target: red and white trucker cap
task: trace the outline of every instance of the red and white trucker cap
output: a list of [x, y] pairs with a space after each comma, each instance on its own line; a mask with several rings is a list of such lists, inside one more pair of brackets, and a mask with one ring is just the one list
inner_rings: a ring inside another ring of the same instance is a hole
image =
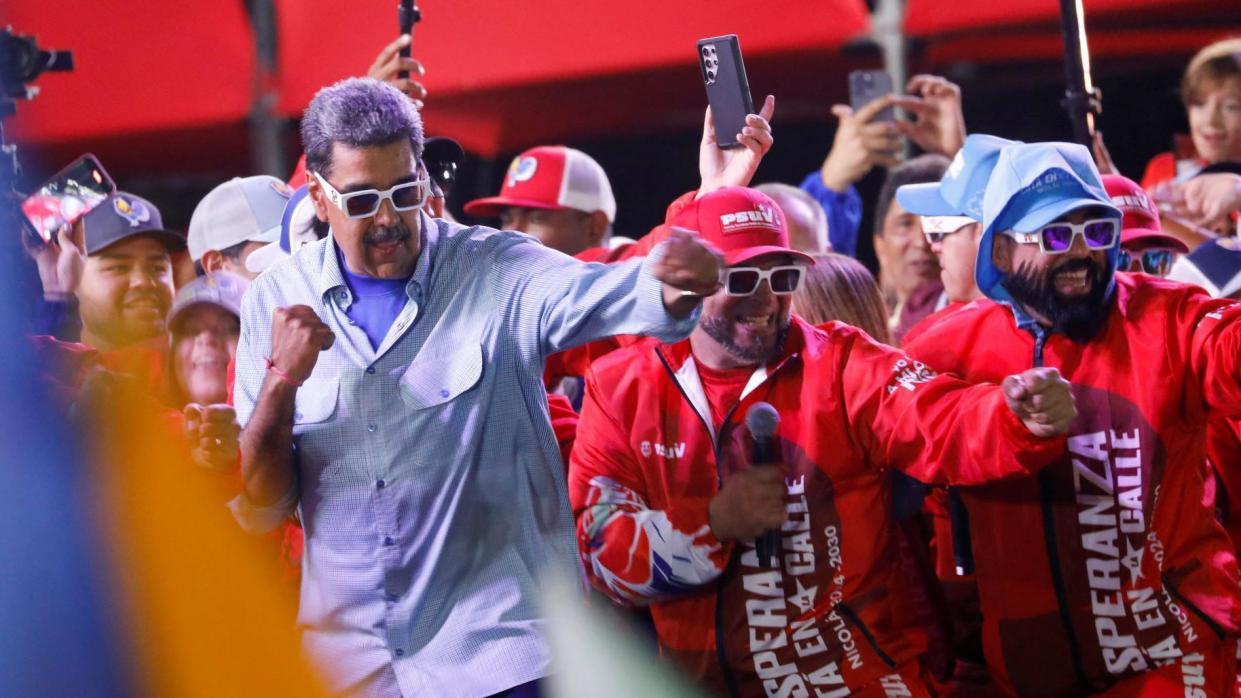
[[592, 158], [581, 151], [564, 146], [539, 146], [525, 151], [513, 159], [506, 173], [499, 195], [469, 201], [464, 208], [465, 213], [474, 216], [497, 216], [502, 208], [512, 207], [554, 210], [576, 210], [590, 213], [604, 211], [610, 223], [615, 221], [616, 204], [610, 183], [602, 167]]

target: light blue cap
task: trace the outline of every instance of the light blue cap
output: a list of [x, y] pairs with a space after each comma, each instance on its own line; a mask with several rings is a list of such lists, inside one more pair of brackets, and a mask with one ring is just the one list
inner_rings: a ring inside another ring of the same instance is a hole
[[983, 199], [987, 183], [1003, 148], [1020, 142], [983, 134], [975, 134], [967, 137], [962, 147], [954, 157], [948, 169], [939, 182], [904, 185], [897, 189], [896, 200], [906, 211], [923, 216], [965, 216], [981, 222], [983, 215]]

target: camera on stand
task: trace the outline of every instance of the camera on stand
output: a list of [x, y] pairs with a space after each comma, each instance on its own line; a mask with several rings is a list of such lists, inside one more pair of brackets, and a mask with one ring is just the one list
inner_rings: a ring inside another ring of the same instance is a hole
[[16, 189], [17, 179], [21, 172], [16, 145], [7, 143], [3, 128], [3, 120], [16, 114], [16, 100], [30, 100], [38, 95], [38, 88], [30, 84], [45, 72], [68, 71], [73, 70], [73, 60], [71, 52], [63, 50], [46, 50], [39, 47], [35, 37], [15, 33], [11, 26], [6, 26], [0, 33], [0, 208], [8, 224], [9, 200]]

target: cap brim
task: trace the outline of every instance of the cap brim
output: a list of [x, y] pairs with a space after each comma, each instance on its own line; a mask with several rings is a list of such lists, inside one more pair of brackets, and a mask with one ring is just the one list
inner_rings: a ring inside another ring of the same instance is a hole
[[169, 313], [166, 322], [167, 327], [171, 330], [175, 328], [179, 320], [184, 314], [187, 311], [198, 306], [210, 306], [222, 309], [240, 318], [241, 313], [240, 308], [235, 308], [223, 302], [199, 298], [172, 308]]
[[810, 266], [815, 264], [814, 258], [807, 254], [795, 249], [773, 245], [751, 247], [727, 252], [724, 254], [726, 266], [734, 266], [761, 256], [772, 254], [780, 254], [794, 257], [799, 262], [803, 262]]
[[540, 201], [497, 196], [478, 199], [468, 202], [464, 207], [464, 212], [469, 215], [479, 217], [494, 217], [499, 215], [502, 209], [511, 207], [547, 210], [577, 210], [566, 206]]
[[248, 242], [260, 242], [265, 243], [278, 242], [281, 234], [281, 225], [277, 225], [247, 239]]
[[1122, 245], [1141, 245], [1139, 249], [1152, 247], [1169, 248], [1186, 255], [1190, 250], [1186, 244], [1174, 236], [1157, 230], [1141, 228], [1122, 229], [1121, 239]]
[[253, 251], [246, 259], [245, 264], [246, 269], [252, 273], [256, 274], [260, 274], [281, 259], [288, 256], [280, 246], [279, 240], [269, 243], [258, 249]]
[[1033, 232], [1062, 216], [1079, 209], [1091, 207], [1107, 208], [1117, 220], [1123, 217], [1121, 211], [1113, 205], [1095, 198], [1087, 197], [1072, 197], [1053, 200], [1041, 206], [1030, 209], [1025, 215], [1010, 226], [1011, 230], [1023, 233]]
[[911, 213], [924, 216], [964, 216], [965, 214], [948, 203], [940, 194], [940, 184], [936, 182], [905, 185], [897, 188], [895, 198], [902, 208]]
[[109, 241], [92, 249], [87, 247], [87, 255], [93, 255], [116, 244], [137, 236], [149, 236], [161, 241], [171, 254], [187, 249], [186, 239], [177, 232], [165, 229], [145, 229], [128, 232], [122, 236]]

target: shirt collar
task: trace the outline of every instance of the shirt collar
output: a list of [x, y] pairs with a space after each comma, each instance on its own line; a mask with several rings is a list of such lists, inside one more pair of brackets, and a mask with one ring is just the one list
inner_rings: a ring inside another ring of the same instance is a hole
[[[423, 211], [419, 211], [420, 223], [421, 248], [408, 289], [414, 284], [425, 291], [429, 286], [433, 264], [434, 252], [438, 242], [439, 232], [437, 222]], [[338, 257], [338, 250], [333, 233], [329, 231], [317, 284], [317, 290], [322, 297], [339, 288], [347, 288]]]

